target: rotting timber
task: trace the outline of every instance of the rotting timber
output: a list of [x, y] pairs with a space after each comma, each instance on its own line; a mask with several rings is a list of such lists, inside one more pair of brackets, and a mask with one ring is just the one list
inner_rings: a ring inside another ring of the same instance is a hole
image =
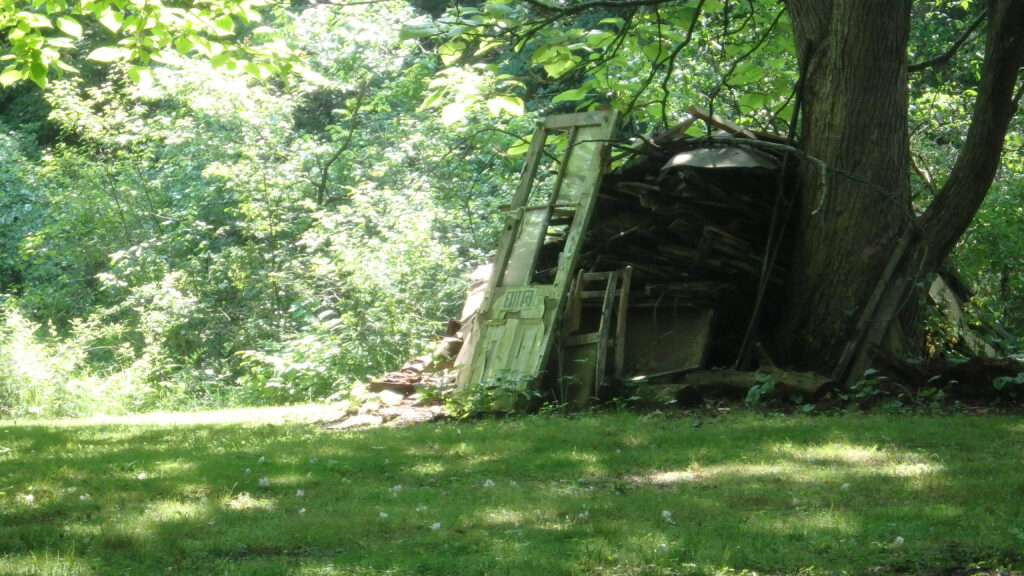
[[[489, 409], [523, 408], [537, 397], [582, 406], [597, 398], [636, 394], [641, 386], [658, 399], [696, 404], [706, 391], [740, 394], [769, 379], [775, 386], [809, 402], [849, 382], [842, 377], [787, 370], [773, 364], [771, 347], [792, 245], [786, 233], [795, 207], [799, 162], [821, 163], [771, 135], [752, 132], [694, 107], [687, 119], [673, 129], [624, 143], [613, 140], [615, 115], [611, 111], [552, 116], [539, 123], [493, 264], [475, 270], [460, 323], [452, 324], [435, 354], [418, 359], [370, 384], [370, 390], [396, 392], [414, 404], [417, 390], [455, 385], [463, 393], [507, 390]], [[992, 379], [1019, 378], [1024, 362], [1010, 358], [977, 358], [964, 365], [937, 360], [913, 364], [869, 345], [865, 349], [873, 367], [896, 386], [929, 387], [946, 384], [957, 397], [999, 396]], [[941, 276], [932, 284], [932, 301], [951, 320], [962, 324], [961, 303], [969, 296], [952, 293]], [[980, 333], [964, 328], [966, 354], [990, 357], [998, 353]], [[872, 324], [870, 320], [856, 337], [860, 341]]]
[[[510, 392], [507, 408], [521, 405], [540, 391], [578, 406], [629, 386], [666, 384], [733, 389], [757, 383], [748, 369], [757, 367], [772, 374], [778, 385], [812, 396], [827, 379], [817, 375], [784, 372], [775, 367], [758, 343], [758, 335], [773, 322], [774, 303], [781, 289], [790, 245], [784, 232], [795, 194], [797, 156], [777, 138], [751, 132], [695, 107], [686, 122], [659, 134], [635, 140], [611, 154], [612, 112], [551, 116], [538, 126], [478, 312], [469, 316], [462, 332], [466, 343], [457, 361], [459, 387], [505, 386]], [[699, 120], [708, 128], [693, 135]]]

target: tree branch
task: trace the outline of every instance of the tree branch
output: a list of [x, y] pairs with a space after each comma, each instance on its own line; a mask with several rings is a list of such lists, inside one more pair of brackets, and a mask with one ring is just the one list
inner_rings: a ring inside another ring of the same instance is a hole
[[968, 40], [988, 15], [988, 11], [984, 10], [964, 31], [961, 35], [947, 51], [933, 58], [917, 63], [909, 64], [907, 68], [908, 72], [915, 72], [947, 62], [953, 58], [959, 50]]
[[356, 131], [360, 126], [359, 116], [369, 84], [366, 80], [360, 88], [355, 102], [350, 113], [349, 129], [343, 141], [332, 155], [320, 165], [319, 181], [312, 182], [315, 193], [315, 205], [322, 206], [328, 201], [327, 190], [331, 167], [350, 147], [354, 139]]
[[554, 19], [579, 14], [592, 9], [601, 8], [609, 9], [626, 8], [633, 8], [655, 6], [676, 1], [674, 0], [592, 0], [592, 1], [565, 7], [553, 6], [539, 0], [524, 0], [522, 1], [549, 14], [554, 15]]
[[1024, 3], [1017, 0], [989, 0], [989, 21], [985, 55], [978, 94], [966, 140], [945, 184], [919, 220], [929, 249], [929, 254], [924, 269], [933, 270], [952, 249], [972, 220], [992, 183], [998, 168], [1007, 129], [1017, 109], [1016, 93], [1019, 71], [1024, 63]]
[[669, 125], [667, 116], [667, 112], [669, 93], [669, 89], [668, 85], [674, 72], [676, 58], [679, 54], [692, 40], [696, 25], [702, 13], [705, 0], [700, 0], [696, 8], [696, 11], [688, 29], [684, 40], [675, 47], [668, 60], [665, 74], [662, 79], [661, 84], [662, 96], [661, 105], [662, 121], [666, 129]]

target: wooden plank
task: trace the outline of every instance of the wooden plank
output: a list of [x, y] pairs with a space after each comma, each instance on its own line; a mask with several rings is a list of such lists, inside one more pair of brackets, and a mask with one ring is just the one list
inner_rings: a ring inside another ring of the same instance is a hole
[[752, 140], [758, 140], [757, 136], [751, 131], [710, 112], [709, 110], [696, 106], [691, 106], [689, 109], [690, 114], [715, 126], [730, 133], [741, 135]]
[[631, 307], [630, 320], [627, 328], [625, 362], [632, 374], [639, 375], [696, 368], [704, 365], [715, 315], [712, 310], [672, 306], [670, 302], [662, 302], [660, 306], [653, 308], [643, 308]]
[[612, 312], [620, 276], [618, 271], [607, 273], [606, 284], [606, 289], [603, 300], [598, 333], [596, 368], [595, 390], [601, 387], [605, 376], [607, 361], [607, 349], [610, 329], [610, 325], [613, 319]]
[[591, 111], [589, 112], [583, 112], [548, 116], [543, 122], [543, 126], [549, 131], [562, 131], [577, 127], [599, 127], [603, 125], [607, 122], [609, 115], [609, 111]]
[[632, 268], [626, 267], [620, 274], [620, 283], [622, 285], [618, 288], [619, 306], [616, 317], [616, 332], [614, 342], [614, 353], [613, 376], [620, 378], [623, 376], [625, 367], [625, 346], [627, 318], [629, 303], [632, 272]]
[[585, 333], [587, 334], [582, 334], [571, 336], [565, 339], [564, 345], [568, 347], [572, 347], [597, 344], [601, 341], [601, 337], [599, 333]]

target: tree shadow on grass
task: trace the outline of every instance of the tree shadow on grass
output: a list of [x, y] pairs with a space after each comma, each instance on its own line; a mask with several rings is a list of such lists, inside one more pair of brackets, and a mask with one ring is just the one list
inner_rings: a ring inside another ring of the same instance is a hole
[[0, 552], [10, 568], [33, 556], [77, 558], [80, 574], [147, 573], [157, 569], [180, 574], [712, 574], [728, 569], [772, 574], [881, 573], [950, 574], [972, 562], [1013, 563], [1024, 543], [1015, 528], [1024, 528], [1024, 477], [1006, 471], [1024, 462], [1024, 428], [1010, 418], [796, 418], [730, 417], [693, 428], [690, 421], [619, 414], [565, 419], [532, 417], [519, 420], [429, 424], [406, 429], [334, 434], [303, 426], [59, 427], [21, 426], [0, 430], [13, 452], [0, 456], [0, 488], [12, 486], [1, 499]]

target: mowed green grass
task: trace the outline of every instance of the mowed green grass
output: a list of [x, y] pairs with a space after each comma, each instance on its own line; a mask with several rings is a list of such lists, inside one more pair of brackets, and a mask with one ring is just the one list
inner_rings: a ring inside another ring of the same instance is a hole
[[278, 411], [155, 418], [113, 422], [0, 423], [0, 574], [137, 575], [166, 574], [409, 575], [712, 574], [971, 574], [1021, 571], [1024, 560], [1024, 418], [1005, 416], [863, 416], [791, 417], [736, 413], [710, 418], [614, 414], [435, 423], [406, 428], [337, 433], [301, 419], [284, 421]]

